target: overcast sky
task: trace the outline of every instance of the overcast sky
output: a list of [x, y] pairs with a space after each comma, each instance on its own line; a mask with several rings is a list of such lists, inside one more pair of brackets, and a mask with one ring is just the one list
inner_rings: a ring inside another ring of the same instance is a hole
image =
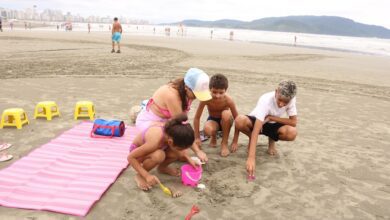
[[118, 16], [148, 20], [153, 23], [180, 21], [186, 19], [215, 20], [222, 19], [234, 19], [248, 21], [265, 17], [275, 17], [293, 15], [326, 15], [346, 17], [362, 23], [380, 25], [390, 28], [390, 0], [270, 0], [266, 1], [262, 0], [113, 0], [109, 1], [105, 0], [1, 0], [0, 7], [15, 9], [25, 9], [37, 5], [38, 12], [46, 8], [55, 9], [60, 9], [64, 13], [69, 11], [73, 14], [79, 14], [83, 16], [96, 15], [113, 17]]

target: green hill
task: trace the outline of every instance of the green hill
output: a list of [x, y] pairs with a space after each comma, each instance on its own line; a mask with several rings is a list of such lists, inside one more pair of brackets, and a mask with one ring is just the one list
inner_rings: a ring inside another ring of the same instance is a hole
[[338, 35], [344, 36], [367, 37], [390, 38], [390, 30], [380, 26], [363, 24], [359, 23], [347, 18], [331, 16], [288, 16], [286, 17], [272, 17], [255, 20], [248, 22], [236, 20], [230, 20], [228, 19], [212, 21], [190, 20], [185, 20], [181, 22], [172, 23], [171, 25], [183, 24], [187, 26], [199, 27], [226, 28], [249, 29], [255, 30], [274, 31], [286, 32], [309, 33], [315, 34]]

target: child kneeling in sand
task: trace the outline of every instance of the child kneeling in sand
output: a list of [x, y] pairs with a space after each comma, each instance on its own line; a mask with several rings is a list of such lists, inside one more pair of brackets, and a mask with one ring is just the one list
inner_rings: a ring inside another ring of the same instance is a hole
[[191, 147], [194, 141], [194, 131], [190, 124], [188, 123], [186, 114], [181, 114], [176, 117], [171, 119], [164, 124], [156, 122], [148, 128], [136, 136], [130, 147], [130, 153], [128, 156], [128, 163], [134, 168], [137, 173], [135, 177], [135, 180], [139, 188], [145, 191], [149, 190], [154, 185], [160, 183], [160, 180], [155, 176], [148, 172], [158, 165], [158, 171], [172, 176], [179, 176], [180, 174], [179, 170], [174, 168], [168, 167], [168, 165], [177, 160], [186, 161], [193, 166], [197, 166], [193, 160], [189, 158], [186, 149]]
[[[203, 112], [204, 107], [207, 106], [209, 114], [207, 121], [204, 126], [204, 131], [206, 135], [211, 136], [210, 144], [211, 148], [216, 146], [216, 139], [217, 131], [222, 131], [221, 156], [225, 157], [229, 155], [228, 142], [229, 133], [234, 120], [238, 115], [237, 111], [236, 106], [233, 100], [230, 96], [225, 93], [228, 87], [228, 79], [224, 75], [220, 74], [216, 74], [211, 77], [209, 85], [210, 91], [211, 91], [212, 99], [207, 101], [200, 102], [194, 120], [194, 124], [196, 143], [200, 148], [201, 143], [199, 130], [200, 124], [200, 119]], [[237, 149], [237, 141], [233, 141], [233, 144], [231, 148], [232, 152], [235, 152]], [[234, 137], [236, 140], [238, 137], [238, 131], [236, 130]]]
[[[275, 142], [279, 140], [292, 141], [296, 138], [297, 134], [296, 126], [297, 122], [296, 95], [297, 90], [296, 85], [293, 81], [282, 81], [276, 90], [262, 95], [259, 99], [255, 109], [248, 115], [240, 115], [236, 118], [235, 123], [236, 129], [237, 129], [247, 135], [250, 139], [248, 150], [248, 156], [246, 166], [248, 177], [254, 177], [256, 149], [256, 146], [259, 134], [267, 135], [269, 140], [268, 153], [273, 156], [277, 153], [275, 145]], [[282, 118], [287, 112], [288, 118]]]

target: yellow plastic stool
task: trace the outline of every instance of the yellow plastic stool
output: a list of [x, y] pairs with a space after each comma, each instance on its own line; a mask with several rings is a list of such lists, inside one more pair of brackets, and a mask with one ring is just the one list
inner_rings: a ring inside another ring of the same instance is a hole
[[12, 109], [7, 109], [3, 111], [0, 126], [0, 128], [3, 128], [5, 126], [14, 126], [18, 128], [16, 129], [21, 129], [24, 124], [29, 124], [28, 118], [26, 113], [25, 112], [22, 108], [10, 108]]
[[89, 101], [80, 101], [78, 102], [77, 102], [75, 107], [74, 114], [74, 119], [76, 120], [80, 117], [89, 117], [91, 121], [92, 119], [93, 121], [95, 114], [95, 110], [93, 102]]
[[60, 116], [59, 108], [58, 108], [57, 104], [53, 101], [46, 101], [42, 102], [39, 102], [36, 106], [34, 114], [34, 119], [36, 119], [38, 117], [44, 117], [49, 121], [51, 121], [53, 116]]

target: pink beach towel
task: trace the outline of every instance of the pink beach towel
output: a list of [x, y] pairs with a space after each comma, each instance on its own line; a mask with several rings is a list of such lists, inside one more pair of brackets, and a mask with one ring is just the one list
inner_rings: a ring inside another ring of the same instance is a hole
[[85, 216], [96, 201], [100, 199], [102, 195], [128, 165], [127, 158], [129, 146], [136, 133], [135, 127], [127, 127], [124, 137], [109, 139], [96, 139], [89, 136], [93, 124], [89, 122], [83, 122], [46, 144], [34, 150], [27, 156], [20, 159], [8, 167], [0, 171], [0, 205], [8, 207], [42, 210], [57, 212], [80, 216]]

